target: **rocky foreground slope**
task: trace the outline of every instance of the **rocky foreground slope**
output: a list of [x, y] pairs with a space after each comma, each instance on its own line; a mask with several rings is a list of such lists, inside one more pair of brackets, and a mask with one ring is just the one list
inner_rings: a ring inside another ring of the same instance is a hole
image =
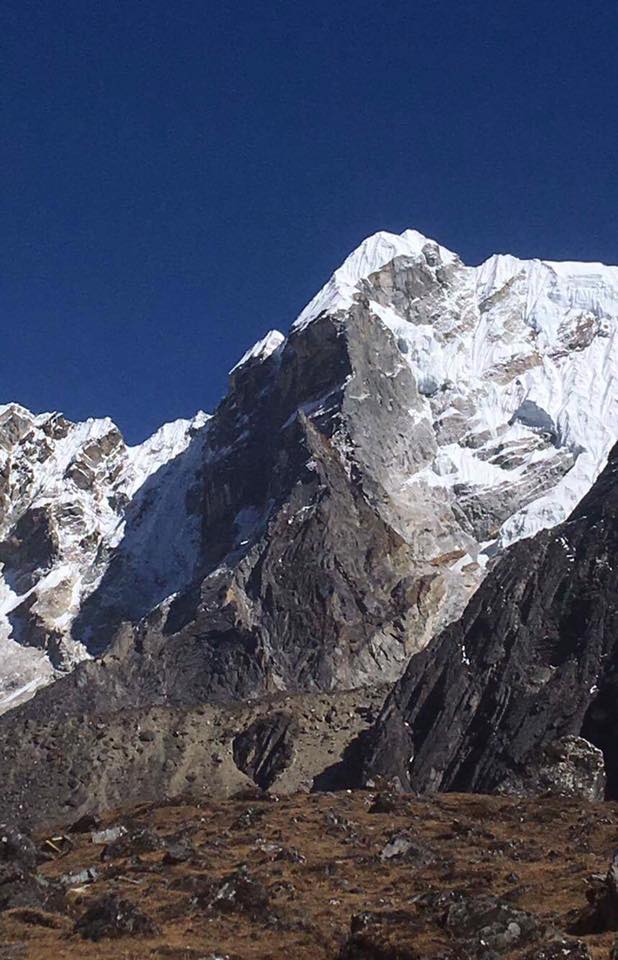
[[412, 661], [390, 695], [366, 746], [365, 775], [397, 778], [406, 789], [420, 790], [525, 791], [539, 766], [561, 737], [581, 735], [604, 752], [609, 797], [618, 797], [618, 481], [618, 450], [615, 446], [603, 473], [566, 522], [511, 547], [502, 557], [468, 605], [464, 615]]
[[36, 843], [5, 828], [0, 854], [0, 955], [7, 960], [95, 960], [277, 960], [291, 955], [302, 960], [492, 960], [506, 956], [536, 960], [609, 960], [618, 925], [617, 867], [610, 861], [618, 840], [618, 815], [615, 804], [585, 804], [553, 798], [530, 801], [480, 796], [392, 797], [359, 792], [281, 798], [239, 797], [225, 802], [185, 803], [128, 811], [101, 823], [83, 821], [63, 836], [36, 835]]
[[212, 417], [170, 426], [139, 448], [128, 449], [110, 422], [73, 425], [56, 416], [35, 416], [13, 406], [0, 410], [0, 487], [3, 503], [0, 525], [1, 708], [10, 708], [83, 657], [106, 655], [105, 668], [85, 664], [54, 693], [40, 692], [33, 716], [112, 710], [166, 703], [180, 706], [287, 691], [344, 689], [397, 679], [411, 654], [458, 615], [482, 578], [489, 559], [512, 541], [563, 520], [597, 475], [616, 436], [618, 417], [618, 268], [592, 264], [560, 264], [495, 256], [476, 269], [413, 230], [400, 235], [375, 234], [353, 253], [298, 318], [288, 337], [272, 332], [244, 356], [231, 373], [229, 392]]

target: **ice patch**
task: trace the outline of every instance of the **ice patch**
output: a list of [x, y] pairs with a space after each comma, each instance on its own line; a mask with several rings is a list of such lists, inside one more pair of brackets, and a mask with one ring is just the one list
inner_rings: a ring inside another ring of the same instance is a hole
[[272, 330], [267, 333], [265, 337], [258, 341], [248, 350], [243, 355], [240, 359], [229, 372], [230, 375], [237, 371], [249, 362], [255, 360], [264, 360], [276, 351], [285, 340], [284, 335], [276, 330]]

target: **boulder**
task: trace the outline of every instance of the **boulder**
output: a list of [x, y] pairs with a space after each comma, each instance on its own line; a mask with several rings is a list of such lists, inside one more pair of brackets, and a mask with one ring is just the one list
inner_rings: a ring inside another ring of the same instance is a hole
[[519, 948], [535, 940], [540, 935], [537, 920], [530, 914], [514, 907], [510, 904], [493, 896], [480, 895], [469, 897], [465, 896], [455, 902], [449, 907], [446, 917], [446, 927], [455, 939], [465, 942], [471, 949], [475, 949], [482, 954], [487, 952], [506, 953]]
[[618, 931], [618, 851], [616, 851], [604, 879], [596, 876], [592, 878], [592, 883], [587, 892], [588, 904], [571, 923], [569, 932], [578, 935], [601, 933], [608, 931]]
[[0, 912], [18, 907], [43, 907], [45, 899], [45, 889], [34, 873], [15, 863], [0, 863]]
[[573, 798], [592, 801], [604, 800], [606, 781], [604, 758], [602, 751], [580, 736], [565, 736], [550, 743], [546, 746], [533, 752], [527, 761], [522, 764], [522, 769], [516, 773], [508, 774], [498, 787], [499, 792], [508, 793], [523, 796], [536, 796], [548, 793]]
[[402, 831], [393, 835], [385, 845], [380, 854], [380, 859], [385, 862], [392, 861], [403, 861], [418, 867], [427, 865], [435, 861], [435, 854], [423, 843], [418, 841], [408, 831]]
[[0, 825], [0, 911], [17, 908], [45, 908], [49, 905], [57, 906], [63, 903], [63, 893], [55, 885], [43, 880], [36, 872], [38, 857], [36, 846], [29, 836], [16, 827], [5, 823]]
[[125, 833], [117, 837], [105, 846], [101, 854], [101, 860], [110, 860], [134, 856], [155, 851], [161, 848], [162, 842], [155, 832], [146, 828], [139, 828]]
[[9, 863], [18, 864], [27, 869], [34, 869], [37, 863], [37, 849], [30, 837], [13, 825], [2, 823], [0, 827], [0, 863], [4, 864]]
[[93, 901], [75, 924], [74, 931], [83, 938], [96, 942], [103, 939], [117, 938], [127, 936], [154, 936], [158, 934], [158, 929], [152, 920], [130, 901], [113, 894], [108, 894]]
[[214, 889], [209, 905], [212, 909], [226, 913], [238, 912], [249, 915], [253, 920], [265, 916], [269, 906], [270, 896], [266, 887], [261, 881], [249, 873], [247, 867], [243, 865], [239, 870], [228, 876]]
[[190, 861], [195, 855], [196, 851], [192, 844], [187, 839], [176, 839], [168, 842], [165, 851], [163, 858], [163, 863], [167, 865], [176, 865]]

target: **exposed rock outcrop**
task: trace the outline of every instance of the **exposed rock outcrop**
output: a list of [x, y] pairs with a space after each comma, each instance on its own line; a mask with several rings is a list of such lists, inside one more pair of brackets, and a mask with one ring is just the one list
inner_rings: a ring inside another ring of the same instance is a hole
[[260, 788], [266, 789], [272, 785], [278, 775], [291, 763], [298, 734], [298, 723], [292, 714], [281, 711], [272, 713], [258, 719], [234, 738], [233, 745], [234, 760], [238, 768], [251, 777]]
[[534, 754], [529, 756], [524, 767], [516, 772], [511, 772], [496, 788], [501, 792], [524, 796], [538, 796], [547, 793], [593, 801], [601, 800], [605, 797], [606, 780], [604, 760], [602, 751], [581, 737], [566, 736], [560, 739], [549, 743]]
[[490, 791], [509, 783], [526, 791], [535, 781], [539, 788], [598, 798], [603, 786], [600, 754], [575, 738], [582, 737], [604, 753], [609, 796], [618, 795], [618, 753], [616, 748], [618, 647], [618, 451], [616, 446], [602, 475], [565, 524], [513, 546], [500, 558], [461, 618], [412, 661], [389, 697], [368, 741], [365, 757], [365, 776], [397, 777], [407, 789]]

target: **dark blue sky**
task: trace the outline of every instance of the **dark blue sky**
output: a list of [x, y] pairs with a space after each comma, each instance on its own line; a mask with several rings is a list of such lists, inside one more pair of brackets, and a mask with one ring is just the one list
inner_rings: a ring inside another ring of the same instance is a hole
[[618, 6], [608, 0], [535, 0], [468, 2], [300, 0], [165, 0], [4, 1], [0, 15], [2, 130], [1, 163], [0, 402], [16, 399], [36, 410], [59, 408], [72, 418], [110, 414], [132, 442], [142, 438], [165, 420], [213, 407], [225, 389], [227, 371], [246, 347], [272, 326], [284, 329], [351, 248], [376, 229], [417, 228], [477, 263], [495, 250], [530, 256], [617, 261]]

